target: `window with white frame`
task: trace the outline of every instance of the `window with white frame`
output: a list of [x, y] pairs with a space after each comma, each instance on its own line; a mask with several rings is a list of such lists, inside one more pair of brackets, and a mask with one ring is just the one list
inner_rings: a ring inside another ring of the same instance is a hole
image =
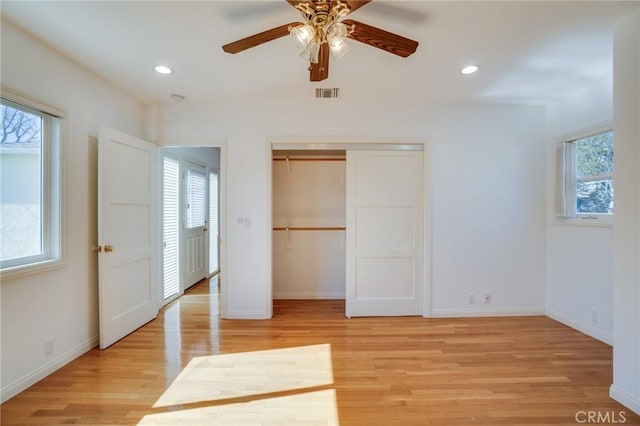
[[613, 179], [614, 165], [614, 140], [613, 131], [609, 130], [561, 143], [558, 148], [558, 217], [598, 220], [611, 220], [614, 212], [614, 183]]
[[191, 229], [205, 226], [206, 222], [206, 169], [200, 166], [191, 163], [187, 165], [186, 178], [186, 213], [185, 217], [186, 221], [186, 228]]
[[0, 102], [0, 265], [3, 275], [18, 270], [23, 271], [32, 266], [40, 267], [54, 263], [61, 259], [61, 232], [60, 147], [61, 115], [22, 98], [11, 99], [3, 93]]

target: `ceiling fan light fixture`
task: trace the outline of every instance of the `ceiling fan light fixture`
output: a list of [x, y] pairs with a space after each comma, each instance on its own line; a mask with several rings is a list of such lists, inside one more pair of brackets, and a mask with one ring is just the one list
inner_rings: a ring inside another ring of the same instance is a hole
[[309, 24], [301, 25], [291, 29], [290, 34], [291, 38], [295, 44], [297, 46], [301, 49], [303, 49], [314, 39], [315, 35], [315, 31], [313, 27]]
[[333, 43], [329, 40], [329, 45], [330, 51], [332, 55], [335, 59], [339, 59], [345, 55], [349, 50], [349, 46], [344, 40], [340, 40], [339, 44], [338, 42]]
[[327, 42], [333, 57], [338, 59], [345, 55], [349, 49], [349, 47], [345, 41], [345, 40], [349, 33], [348, 27], [344, 24], [339, 22], [332, 25], [327, 32]]
[[340, 48], [341, 46], [346, 44], [344, 39], [340, 36], [329, 36], [327, 37], [327, 41], [328, 43], [330, 48]]
[[319, 57], [320, 45], [315, 41], [313, 40], [308, 43], [304, 49], [300, 54], [301, 58], [312, 63], [318, 63]]
[[349, 28], [344, 23], [340, 22], [336, 22], [329, 27], [327, 31], [327, 39], [334, 38], [339, 38], [343, 39], [347, 37], [349, 33]]
[[223, 45], [221, 50], [230, 54], [235, 54], [277, 39], [287, 36], [298, 46], [300, 57], [311, 62], [308, 69], [311, 82], [326, 80], [329, 76], [329, 59], [342, 57], [349, 49], [346, 38], [348, 38], [398, 56], [405, 58], [416, 52], [419, 42], [361, 22], [343, 18], [371, 2], [373, 0], [286, 0], [287, 3], [297, 9], [303, 20], [279, 26]]
[[315, 64], [319, 61], [320, 46], [326, 43], [334, 58], [340, 58], [348, 51], [348, 47], [344, 40], [354, 31], [355, 25], [347, 25], [338, 21], [351, 12], [347, 3], [340, 0], [335, 1], [299, 2], [295, 6], [300, 12], [306, 23], [289, 29], [290, 35], [296, 45], [302, 50], [300, 57]]

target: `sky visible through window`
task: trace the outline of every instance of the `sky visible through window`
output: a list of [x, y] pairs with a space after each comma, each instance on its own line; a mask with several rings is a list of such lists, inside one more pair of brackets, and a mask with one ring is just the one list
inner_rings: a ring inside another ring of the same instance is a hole
[[0, 131], [0, 166], [1, 170], [0, 215], [0, 260], [5, 261], [43, 254], [42, 226], [42, 117], [2, 103], [0, 111], [2, 119]]

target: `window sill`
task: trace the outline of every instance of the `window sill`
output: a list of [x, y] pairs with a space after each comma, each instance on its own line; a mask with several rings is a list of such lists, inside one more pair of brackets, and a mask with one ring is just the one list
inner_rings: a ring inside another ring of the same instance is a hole
[[0, 271], [0, 281], [3, 282], [48, 271], [61, 268], [65, 265], [62, 259], [54, 259], [26, 265], [22, 265], [9, 268]]
[[578, 217], [574, 218], [565, 218], [555, 217], [555, 225], [577, 226], [596, 227], [601, 227], [612, 228], [614, 224], [613, 218], [582, 218]]

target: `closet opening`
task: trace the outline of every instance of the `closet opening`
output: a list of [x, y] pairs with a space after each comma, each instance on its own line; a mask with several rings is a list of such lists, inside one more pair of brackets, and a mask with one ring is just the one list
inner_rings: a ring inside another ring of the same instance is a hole
[[346, 291], [346, 150], [273, 150], [272, 167], [272, 210], [273, 300], [308, 300], [345, 299]]
[[343, 310], [347, 317], [423, 315], [425, 307], [425, 242], [428, 231], [425, 219], [425, 161], [424, 144], [381, 143], [340, 143], [288, 144], [273, 144], [270, 157], [272, 196], [271, 246], [272, 270], [272, 308], [287, 305], [287, 299], [308, 299], [307, 303], [290, 303], [303, 309], [308, 305], [321, 312]]

